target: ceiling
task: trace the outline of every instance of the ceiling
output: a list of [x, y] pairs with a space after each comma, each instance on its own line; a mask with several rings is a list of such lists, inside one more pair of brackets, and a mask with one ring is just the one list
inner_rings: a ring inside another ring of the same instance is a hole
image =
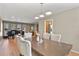
[[[41, 11], [41, 8], [40, 3], [0, 3], [0, 16], [4, 16], [8, 18], [11, 18], [13, 16], [19, 19], [31, 20], [35, 21], [37, 20], [34, 20], [34, 17], [39, 15]], [[49, 10], [53, 12], [53, 14], [54, 14], [65, 11], [66, 10], [68, 10], [74, 8], [79, 7], [79, 4], [77, 3], [44, 3], [43, 6], [44, 13], [45, 12]]]

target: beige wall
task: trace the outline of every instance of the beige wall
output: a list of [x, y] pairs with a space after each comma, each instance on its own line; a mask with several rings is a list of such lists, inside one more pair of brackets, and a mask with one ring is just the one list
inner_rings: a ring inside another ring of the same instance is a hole
[[62, 37], [62, 41], [68, 43], [72, 44], [73, 46], [73, 50], [78, 51], [79, 53], [79, 8], [75, 8], [77, 9], [73, 9], [60, 13], [55, 15], [54, 18], [54, 33], [61, 33]]

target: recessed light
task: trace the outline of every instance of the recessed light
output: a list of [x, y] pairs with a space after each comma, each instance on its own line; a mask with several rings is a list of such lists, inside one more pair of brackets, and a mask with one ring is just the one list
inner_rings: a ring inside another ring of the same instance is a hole
[[35, 17], [35, 19], [39, 19], [39, 17]]
[[45, 13], [47, 15], [51, 15], [53, 13], [50, 11]]
[[44, 17], [44, 15], [42, 14], [38, 17]]

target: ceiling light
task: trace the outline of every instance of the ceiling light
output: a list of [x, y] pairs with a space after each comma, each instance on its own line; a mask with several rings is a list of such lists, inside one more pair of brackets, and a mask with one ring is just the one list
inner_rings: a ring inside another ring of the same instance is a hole
[[35, 17], [35, 19], [39, 19], [39, 17]]
[[51, 15], [53, 13], [50, 11], [45, 13], [47, 15]]
[[42, 14], [38, 17], [44, 17], [44, 15]]

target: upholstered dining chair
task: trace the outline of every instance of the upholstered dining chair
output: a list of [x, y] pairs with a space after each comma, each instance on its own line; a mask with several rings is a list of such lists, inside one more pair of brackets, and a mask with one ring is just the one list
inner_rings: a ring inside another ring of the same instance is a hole
[[31, 50], [31, 42], [27, 40], [24, 40], [24, 38], [20, 36], [17, 36], [16, 38], [18, 49], [19, 47], [20, 54], [21, 54], [25, 56], [31, 56], [32, 55]]
[[25, 33], [24, 35], [24, 39], [27, 40], [32, 41], [32, 33]]
[[50, 34], [50, 39], [56, 41], [60, 42], [61, 40], [61, 34]]
[[50, 39], [50, 34], [48, 33], [43, 33], [43, 39]]

